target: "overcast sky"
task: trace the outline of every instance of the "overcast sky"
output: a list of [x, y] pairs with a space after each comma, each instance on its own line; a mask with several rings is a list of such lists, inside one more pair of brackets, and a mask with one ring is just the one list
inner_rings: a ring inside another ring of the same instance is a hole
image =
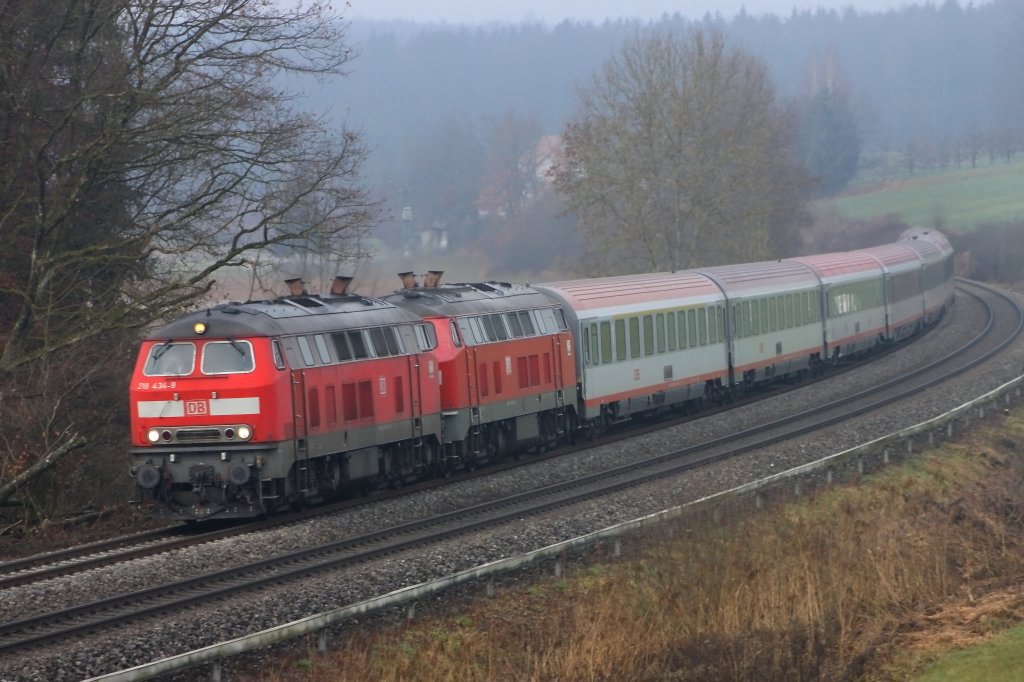
[[[850, 6], [862, 12], [883, 11], [915, 4], [928, 4], [929, 0], [348, 0], [351, 6], [344, 13], [349, 19], [408, 19], [420, 22], [469, 23], [540, 21], [554, 25], [565, 19], [600, 22], [608, 18], [628, 17], [646, 19], [659, 19], [664, 13], [676, 13], [698, 19], [707, 12], [716, 13], [731, 19], [743, 6], [749, 14], [773, 13], [783, 17], [788, 16], [794, 8], [810, 10], [818, 7], [839, 9]], [[930, 0], [934, 4], [941, 5], [945, 0]], [[975, 5], [982, 4], [989, 0], [975, 0]], [[967, 5], [967, 0], [960, 0], [961, 6]]]

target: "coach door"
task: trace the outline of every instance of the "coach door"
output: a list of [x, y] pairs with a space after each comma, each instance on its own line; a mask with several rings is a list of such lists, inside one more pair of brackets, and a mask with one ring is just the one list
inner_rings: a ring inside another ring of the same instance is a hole
[[293, 370], [291, 374], [293, 414], [293, 442], [295, 457], [295, 470], [297, 491], [305, 492], [313, 487], [312, 475], [309, 466], [308, 435], [308, 420], [306, 398], [306, 381], [305, 370]]

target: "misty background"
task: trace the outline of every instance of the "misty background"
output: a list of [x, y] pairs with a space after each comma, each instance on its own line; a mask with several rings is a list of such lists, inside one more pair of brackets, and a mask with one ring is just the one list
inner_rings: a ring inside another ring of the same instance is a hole
[[[371, 153], [363, 169], [366, 183], [386, 207], [372, 246], [379, 257], [358, 275], [384, 289], [393, 287], [392, 266], [446, 269], [454, 279], [548, 279], [573, 274], [562, 255], [575, 247], [576, 233], [557, 196], [551, 196], [543, 177], [576, 105], [576, 89], [587, 84], [630, 37], [647, 30], [683, 32], [695, 24], [722, 30], [731, 44], [763, 60], [806, 145], [815, 126], [840, 124], [807, 116], [814, 96], [827, 89], [852, 132], [854, 149], [803, 150], [808, 157], [854, 155], [852, 176], [820, 179], [813, 196], [827, 196], [864, 183], [943, 168], [1011, 159], [1021, 143], [1020, 112], [1024, 103], [1024, 5], [1006, 0], [977, 6], [949, 0], [879, 13], [827, 10], [795, 11], [784, 17], [740, 14], [730, 19], [708, 15], [696, 23], [676, 14], [658, 21], [622, 20], [598, 24], [567, 21], [553, 26], [537, 23], [466, 26], [358, 19], [350, 23], [347, 36], [357, 54], [345, 79], [302, 87], [309, 106], [360, 131]], [[501, 203], [517, 166], [530, 177], [515, 179], [522, 201]]]

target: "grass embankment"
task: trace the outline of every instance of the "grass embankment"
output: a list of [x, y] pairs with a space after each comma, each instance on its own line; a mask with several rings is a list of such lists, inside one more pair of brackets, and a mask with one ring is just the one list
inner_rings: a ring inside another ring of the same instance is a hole
[[624, 559], [602, 562], [520, 589], [502, 589], [494, 599], [479, 598], [445, 617], [425, 617], [405, 626], [368, 632], [354, 625], [351, 637], [327, 655], [285, 660], [273, 675], [274, 680], [681, 680], [909, 679], [951, 647], [973, 643], [1022, 619], [1024, 599], [1020, 589], [1024, 564], [1024, 454], [1024, 419], [999, 417], [1003, 423], [857, 482], [779, 506], [769, 513], [748, 514], [728, 524], [684, 522], [671, 539], [650, 539]]
[[935, 226], [938, 218], [944, 224], [963, 230], [971, 230], [982, 224], [1024, 220], [1024, 161], [1015, 161], [1009, 164], [998, 161], [990, 167], [987, 162], [975, 169], [959, 169], [920, 175], [879, 185], [854, 188], [842, 196], [817, 202], [818, 209], [825, 212], [835, 212], [845, 217], [867, 221], [893, 215], [912, 225]]

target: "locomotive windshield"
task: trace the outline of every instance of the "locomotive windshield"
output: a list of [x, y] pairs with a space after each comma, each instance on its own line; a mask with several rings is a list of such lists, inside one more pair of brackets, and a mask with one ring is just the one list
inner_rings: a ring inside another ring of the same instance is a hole
[[252, 347], [250, 341], [241, 341], [229, 340], [223, 341], [207, 342], [203, 347], [201, 367], [203, 374], [209, 375], [214, 374], [245, 373], [253, 371], [254, 363]]
[[144, 369], [144, 375], [149, 376], [185, 376], [191, 374], [194, 368], [196, 349], [193, 343], [168, 341], [153, 346], [150, 350]]

